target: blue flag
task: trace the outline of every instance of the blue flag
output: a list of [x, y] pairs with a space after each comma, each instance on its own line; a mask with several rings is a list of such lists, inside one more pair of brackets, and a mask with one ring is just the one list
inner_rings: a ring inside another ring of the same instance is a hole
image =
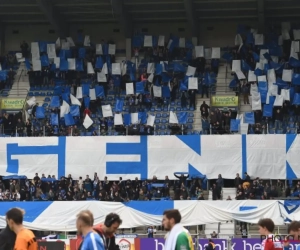
[[36, 109], [36, 118], [40, 119], [44, 119], [45, 117], [45, 111], [44, 107], [40, 106], [39, 105]]
[[49, 107], [50, 106], [52, 108], [56, 108], [60, 107], [60, 100], [59, 96], [52, 96], [50, 103]]
[[70, 113], [72, 117], [79, 117], [80, 115], [80, 111], [79, 106], [75, 105], [71, 105], [73, 106], [70, 106]]
[[123, 110], [124, 101], [120, 99], [117, 99], [115, 103], [115, 111], [118, 112], [122, 112]]
[[239, 131], [240, 121], [239, 119], [231, 119], [230, 124], [230, 131], [235, 132]]
[[244, 115], [244, 122], [250, 124], [255, 124], [254, 113], [255, 112], [245, 112]]
[[58, 114], [52, 113], [51, 112], [50, 124], [53, 126], [58, 126], [59, 124], [58, 118]]
[[75, 125], [75, 122], [72, 115], [69, 113], [70, 114], [66, 114], [64, 115], [65, 123], [66, 126], [71, 126]]

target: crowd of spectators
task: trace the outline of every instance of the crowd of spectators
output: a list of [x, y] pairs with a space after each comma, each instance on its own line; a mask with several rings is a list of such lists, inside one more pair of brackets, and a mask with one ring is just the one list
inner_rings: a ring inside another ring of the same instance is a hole
[[32, 180], [21, 177], [17, 179], [0, 180], [0, 201], [44, 201], [48, 200], [53, 201], [93, 200], [106, 201], [125, 202], [133, 200], [145, 201], [152, 200], [166, 200], [171, 199], [170, 190], [174, 191], [171, 197], [177, 200], [204, 199], [201, 183], [200, 179], [187, 180], [188, 176], [184, 175], [177, 176], [178, 180], [173, 181], [166, 176], [164, 180], [159, 180], [154, 175], [152, 180], [140, 180], [136, 178], [133, 180], [123, 180], [121, 176], [118, 181], [109, 181], [106, 176], [101, 181], [96, 172], [92, 179], [87, 174], [85, 178], [80, 177], [78, 180], [73, 180], [71, 175], [58, 179], [54, 176], [39, 176], [37, 173]]

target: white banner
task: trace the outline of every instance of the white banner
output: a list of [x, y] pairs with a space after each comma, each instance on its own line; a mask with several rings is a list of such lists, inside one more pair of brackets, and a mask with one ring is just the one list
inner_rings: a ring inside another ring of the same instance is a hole
[[105, 73], [101, 72], [98, 72], [97, 75], [97, 81], [100, 82], [107, 82], [107, 79]]
[[67, 59], [68, 61], [68, 69], [71, 70], [76, 70], [76, 59], [74, 58], [69, 58]]
[[283, 69], [282, 80], [288, 82], [292, 82], [292, 80], [293, 70]]
[[144, 39], [144, 47], [153, 47], [153, 41], [152, 36], [146, 36], [145, 34]]
[[41, 71], [42, 67], [41, 65], [41, 61], [38, 59], [33, 59], [32, 62], [33, 67], [33, 71]]
[[121, 64], [119, 63], [112, 63], [112, 75], [121, 75]]
[[204, 46], [195, 46], [195, 56], [196, 58], [203, 57], [204, 57]]
[[212, 50], [212, 54], [211, 58], [214, 59], [220, 59], [221, 55], [221, 49], [219, 48], [214, 48], [213, 46]]
[[248, 75], [248, 82], [256, 82], [257, 80], [257, 78], [255, 74], [254, 75], [254, 71], [249, 70]]
[[161, 97], [162, 95], [162, 88], [158, 86], [153, 86], [153, 93], [154, 97]]
[[186, 74], [186, 76], [194, 76], [196, 71], [196, 67], [188, 66]]
[[117, 114], [117, 112], [114, 116], [114, 125], [123, 125], [123, 118], [121, 113]]
[[95, 72], [93, 66], [91, 62], [87, 62], [87, 73], [90, 74], [95, 74]]
[[116, 45], [114, 44], [109, 44], [108, 54], [111, 55], [115, 55], [116, 51]]
[[179, 48], [185, 48], [185, 38], [180, 38], [179, 41]]
[[111, 107], [111, 105], [102, 105], [102, 111], [103, 117], [112, 117], [113, 115]]
[[134, 93], [134, 88], [133, 83], [126, 83], [126, 95], [133, 95]]
[[102, 44], [96, 44], [96, 55], [103, 55]]
[[158, 39], [158, 46], [160, 46], [164, 47], [165, 45], [165, 36], [160, 35]]
[[55, 44], [47, 44], [47, 51], [48, 57], [49, 59], [56, 58], [56, 51]]
[[197, 91], [198, 87], [198, 78], [194, 77], [189, 77], [188, 80], [188, 87], [189, 91], [191, 89], [196, 89]]

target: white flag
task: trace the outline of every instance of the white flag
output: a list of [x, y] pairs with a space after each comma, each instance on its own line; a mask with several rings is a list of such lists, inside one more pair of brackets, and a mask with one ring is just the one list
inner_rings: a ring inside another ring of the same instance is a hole
[[103, 44], [96, 44], [96, 55], [102, 55], [103, 54], [102, 45]]
[[154, 97], [161, 97], [162, 95], [162, 88], [158, 86], [153, 86], [153, 91]]
[[36, 104], [36, 98], [35, 97], [31, 97], [28, 101], [27, 99], [27, 104], [30, 106], [32, 106]]
[[248, 82], [256, 82], [257, 78], [255, 74], [254, 75], [254, 71], [249, 70], [248, 75]]
[[60, 48], [61, 46], [61, 39], [59, 38], [58, 37], [55, 44], [56, 48]]
[[123, 125], [123, 118], [121, 113], [116, 113], [114, 116], [114, 125]]
[[88, 62], [87, 65], [87, 73], [90, 74], [95, 74], [95, 72], [93, 66], [91, 62]]
[[165, 46], [165, 36], [160, 35], [158, 39], [158, 46]]
[[87, 129], [93, 124], [93, 120], [90, 118], [88, 114], [87, 113], [84, 119], [83, 126]]
[[221, 49], [219, 48], [212, 48], [212, 59], [220, 59], [221, 55]]
[[175, 113], [172, 111], [170, 111], [169, 119], [169, 123], [172, 124], [178, 124], [178, 121], [176, 113]]
[[147, 120], [147, 125], [153, 127], [155, 120], [155, 116], [154, 115], [150, 115], [149, 113]]
[[41, 71], [42, 67], [41, 65], [41, 61], [38, 59], [32, 59], [33, 69], [33, 71]]
[[56, 69], [59, 69], [60, 67], [60, 57], [55, 57], [54, 59], [54, 63], [56, 67]]
[[56, 58], [56, 51], [55, 44], [47, 44], [47, 50], [48, 58]]
[[185, 38], [180, 38], [179, 41], [179, 47], [181, 48], [185, 48]]
[[284, 100], [282, 99], [284, 99], [283, 96], [279, 95], [277, 95], [274, 103], [274, 106], [278, 106], [282, 107], [283, 103]]
[[195, 46], [195, 56], [196, 58], [203, 57], [204, 57], [204, 46]]
[[290, 101], [290, 90], [288, 89], [281, 89], [281, 96], [283, 96], [284, 101]]
[[69, 46], [74, 47], [75, 47], [75, 44], [72, 38], [73, 37], [68, 37], [66, 38], [68, 43], [69, 43]]
[[147, 66], [147, 74], [155, 73], [155, 64], [153, 63], [148, 63]]
[[131, 113], [131, 124], [138, 124], [138, 113]]
[[72, 105], [76, 105], [81, 106], [81, 102], [75, 97], [71, 94], [70, 95], [71, 103]]
[[263, 45], [264, 43], [264, 35], [262, 34], [256, 34], [254, 35], [255, 41], [255, 45]]
[[232, 72], [241, 71], [241, 61], [239, 60], [233, 60], [232, 63]]
[[113, 115], [111, 107], [111, 105], [107, 104], [109, 105], [102, 105], [102, 111], [103, 117], [112, 117]]
[[148, 82], [153, 83], [154, 75], [152, 72], [148, 77], [147, 81], [148, 79]]
[[77, 88], [76, 94], [76, 98], [80, 99], [83, 98], [82, 89], [81, 85], [80, 87], [79, 85]]
[[100, 82], [107, 82], [107, 80], [106, 76], [104, 72], [98, 72], [97, 75], [97, 81]]
[[253, 111], [257, 110], [261, 110], [261, 97], [259, 92], [255, 93], [256, 92], [253, 92], [251, 97], [252, 103], [252, 109]]
[[88, 35], [86, 35], [84, 39], [84, 46], [89, 47], [90, 45], [90, 36]]
[[65, 116], [64, 115], [69, 113], [70, 112], [70, 108], [69, 104], [65, 101], [63, 100], [62, 106], [60, 108], [60, 116], [61, 118]]
[[68, 61], [68, 69], [71, 70], [76, 70], [76, 62], [75, 58], [69, 58], [67, 59]]
[[116, 45], [114, 44], [109, 44], [108, 54], [111, 55], [115, 55], [116, 49]]
[[186, 76], [194, 76], [196, 71], [196, 68], [191, 66], [188, 66], [186, 74]]
[[235, 72], [239, 80], [241, 80], [246, 79], [246, 78], [243, 72], [239, 70], [240, 71], [237, 71]]
[[121, 64], [119, 63], [112, 63], [112, 75], [121, 75]]
[[153, 47], [152, 36], [146, 36], [148, 35], [144, 36], [144, 47]]
[[90, 100], [96, 100], [96, 93], [94, 87], [93, 89], [89, 89], [89, 94]]
[[126, 83], [126, 95], [133, 95], [134, 93], [134, 88], [133, 83]]
[[293, 70], [283, 69], [282, 80], [288, 82], [292, 82], [292, 80]]
[[188, 80], [188, 87], [189, 91], [191, 89], [198, 89], [198, 78], [194, 77], [189, 77]]

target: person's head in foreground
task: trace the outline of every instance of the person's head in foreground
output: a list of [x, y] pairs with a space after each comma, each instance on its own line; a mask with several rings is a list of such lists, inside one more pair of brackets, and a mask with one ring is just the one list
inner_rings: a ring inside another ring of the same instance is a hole
[[293, 221], [289, 224], [288, 229], [288, 234], [294, 238], [295, 240], [299, 240], [300, 238], [300, 222], [298, 221]]
[[162, 222], [163, 226], [166, 231], [171, 231], [173, 227], [177, 224], [181, 222], [181, 215], [179, 211], [180, 210], [174, 209], [170, 209], [172, 210], [168, 210], [164, 211], [163, 215], [163, 219]]
[[17, 234], [19, 230], [23, 228], [23, 224], [22, 226], [23, 221], [23, 217], [25, 213], [24, 210], [17, 208], [12, 208], [6, 213], [6, 217], [7, 225], [9, 226], [10, 230], [14, 231]]
[[107, 215], [104, 222], [104, 225], [103, 229], [105, 234], [110, 235], [115, 234], [119, 227], [122, 223], [122, 221], [119, 215], [115, 213], [111, 213]]
[[77, 216], [76, 226], [77, 228], [78, 234], [81, 235], [85, 236], [87, 233], [91, 231], [94, 223], [94, 218], [92, 213], [88, 210], [83, 210], [85, 211], [81, 211]]
[[270, 219], [268, 218], [264, 218], [266, 219], [260, 219], [258, 223], [259, 229], [260, 236], [261, 235], [267, 235], [272, 234], [272, 233], [274, 230], [275, 226], [274, 222]]

